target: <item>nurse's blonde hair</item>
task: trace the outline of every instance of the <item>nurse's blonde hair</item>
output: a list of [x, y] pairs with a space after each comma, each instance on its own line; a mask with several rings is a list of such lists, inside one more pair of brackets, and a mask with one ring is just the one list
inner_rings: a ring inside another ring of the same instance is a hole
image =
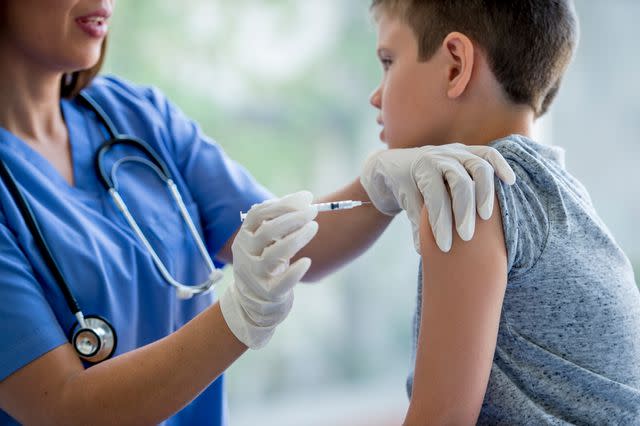
[[107, 38], [105, 38], [102, 44], [100, 57], [97, 63], [91, 68], [70, 73], [65, 73], [61, 80], [61, 88], [60, 92], [62, 97], [69, 99], [74, 98], [79, 92], [90, 84], [93, 79], [99, 72], [103, 64], [106, 53], [107, 43]]

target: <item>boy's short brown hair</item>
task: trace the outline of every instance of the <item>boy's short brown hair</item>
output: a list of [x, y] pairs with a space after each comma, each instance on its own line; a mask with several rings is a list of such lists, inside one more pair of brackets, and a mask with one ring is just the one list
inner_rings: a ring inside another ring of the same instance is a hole
[[578, 23], [572, 0], [373, 0], [371, 8], [375, 14], [382, 12], [391, 14], [401, 19], [411, 27], [418, 41], [419, 59], [425, 61], [430, 59], [448, 34], [457, 31], [466, 35], [479, 45], [486, 54], [493, 73], [502, 86], [509, 100], [517, 104], [531, 105], [538, 117], [545, 113], [558, 91], [562, 77], [571, 59], [578, 40]]

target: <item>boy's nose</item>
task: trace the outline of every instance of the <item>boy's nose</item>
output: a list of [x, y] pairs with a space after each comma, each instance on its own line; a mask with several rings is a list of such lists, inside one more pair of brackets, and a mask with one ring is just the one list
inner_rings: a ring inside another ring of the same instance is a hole
[[371, 105], [378, 109], [381, 109], [381, 91], [379, 86], [370, 96], [369, 100]]

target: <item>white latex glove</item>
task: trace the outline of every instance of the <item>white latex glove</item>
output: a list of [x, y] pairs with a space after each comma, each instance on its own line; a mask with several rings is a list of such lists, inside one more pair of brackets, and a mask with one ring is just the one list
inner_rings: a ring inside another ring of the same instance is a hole
[[472, 239], [475, 229], [476, 210], [482, 219], [487, 219], [492, 215], [494, 198], [494, 171], [501, 180], [510, 185], [515, 183], [515, 175], [510, 166], [497, 150], [486, 146], [468, 146], [458, 143], [440, 146], [427, 146], [415, 148], [382, 150], [371, 155], [367, 160], [360, 180], [375, 207], [384, 214], [393, 215], [405, 209], [412, 226], [415, 250], [420, 254], [419, 224], [422, 205], [426, 204], [432, 230], [439, 248], [446, 253], [450, 250], [452, 243], [452, 203], [457, 231], [461, 238], [466, 241]]
[[234, 335], [249, 348], [256, 349], [263, 347], [270, 339], [279, 323], [283, 321], [291, 309], [293, 301], [293, 288], [309, 269], [312, 261], [308, 258], [301, 258], [290, 266], [290, 259], [314, 237], [318, 229], [318, 223], [312, 220], [317, 216], [317, 208], [311, 205], [313, 197], [311, 193], [304, 191], [255, 205], [250, 209], [232, 245], [234, 281], [220, 299], [220, 305], [224, 318]]

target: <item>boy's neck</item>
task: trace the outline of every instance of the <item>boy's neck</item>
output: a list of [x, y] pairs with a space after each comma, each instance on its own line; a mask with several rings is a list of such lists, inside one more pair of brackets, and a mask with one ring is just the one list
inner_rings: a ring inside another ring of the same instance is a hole
[[497, 104], [485, 103], [484, 105], [480, 104], [466, 114], [461, 114], [455, 124], [452, 140], [461, 142], [466, 145], [487, 145], [496, 140], [515, 134], [521, 135], [527, 137], [531, 137], [535, 118], [535, 114], [531, 108], [524, 106], [520, 106]]
[[495, 140], [516, 134], [528, 137], [531, 137], [535, 115], [532, 109], [528, 107], [511, 105], [507, 109], [501, 106], [479, 105], [477, 109], [460, 117], [456, 124], [452, 140], [459, 141], [466, 145], [487, 145]]

